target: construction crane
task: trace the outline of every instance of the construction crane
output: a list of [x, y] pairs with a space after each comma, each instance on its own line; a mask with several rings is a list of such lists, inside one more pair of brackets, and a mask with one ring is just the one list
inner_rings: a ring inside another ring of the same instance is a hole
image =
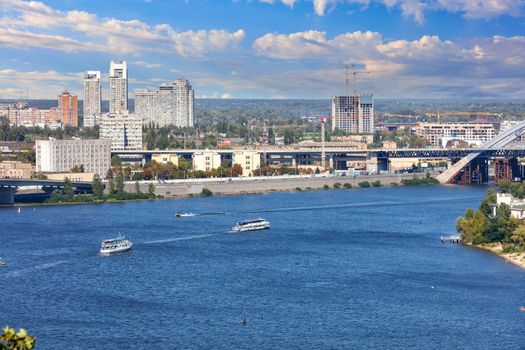
[[331, 67], [343, 67], [345, 70], [345, 81], [344, 79], [345, 87], [345, 96], [349, 96], [349, 91], [350, 77], [349, 79], [350, 68], [358, 66], [356, 64], [352, 63], [343, 63], [341, 64], [330, 64]]
[[358, 111], [357, 88], [357, 80], [359, 75], [362, 74], [370, 74], [370, 72], [368, 71], [352, 71], [354, 87], [353, 96], [353, 114], [354, 132], [358, 132], [357, 127], [357, 121], [359, 116]]

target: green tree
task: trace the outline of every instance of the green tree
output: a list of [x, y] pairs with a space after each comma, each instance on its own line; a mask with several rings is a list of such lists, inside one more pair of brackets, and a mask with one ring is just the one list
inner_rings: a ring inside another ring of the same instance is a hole
[[211, 196], [213, 195], [212, 191], [207, 188], [203, 188], [200, 194], [202, 196]]
[[115, 192], [115, 184], [113, 180], [114, 179], [109, 179], [108, 182], [108, 188], [109, 194], [114, 194]]
[[522, 250], [525, 250], [525, 224], [523, 223], [517, 226], [512, 233], [511, 237], [510, 238], [511, 243], [513, 243], [515, 248]]
[[113, 179], [113, 171], [111, 167], [110, 167], [107, 172], [106, 175], [106, 179]]
[[64, 189], [63, 191], [65, 196], [72, 197], [74, 193], [71, 181], [67, 176], [65, 179], [64, 177]]
[[114, 166], [121, 166], [122, 164], [122, 159], [117, 155], [113, 155], [111, 159], [111, 165]]
[[119, 195], [124, 193], [124, 176], [122, 172], [118, 172], [116, 178], [116, 194], [120, 194]]
[[148, 188], [148, 196], [151, 198], [155, 198], [155, 188], [153, 184], [154, 183], [149, 183]]
[[3, 328], [3, 332], [0, 336], [0, 350], [30, 350], [34, 348], [36, 339], [32, 336], [27, 334], [26, 330], [22, 328], [17, 332], [14, 331], [16, 330], [7, 326]]
[[139, 181], [136, 181], [135, 184], [135, 192], [140, 194], [141, 193], [142, 193], [140, 188], [140, 184]]
[[493, 216], [492, 215], [493, 207], [496, 203], [496, 191], [492, 188], [487, 191], [487, 192], [485, 196], [480, 205], [479, 210], [487, 217]]
[[99, 175], [97, 174], [95, 174], [93, 178], [92, 184], [93, 190], [94, 195], [98, 198], [102, 198], [103, 197], [104, 187], [101, 180]]

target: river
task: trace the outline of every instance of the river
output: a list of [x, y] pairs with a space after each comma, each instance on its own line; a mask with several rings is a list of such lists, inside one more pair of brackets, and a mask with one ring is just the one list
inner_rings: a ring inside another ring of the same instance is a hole
[[[378, 348], [401, 349], [522, 349], [525, 345], [525, 312], [518, 311], [525, 303], [525, 271], [487, 252], [454, 244], [440, 245], [439, 236], [455, 233], [455, 220], [466, 208], [478, 206], [487, 187], [423, 186], [317, 191], [151, 201], [111, 204], [35, 207], [24, 207], [19, 215], [14, 208], [0, 209], [0, 254], [10, 265], [0, 270], [0, 323], [28, 329], [37, 339], [37, 349], [362, 349]], [[134, 242], [133, 252], [111, 257], [97, 255], [100, 240], [116, 236], [120, 231]], [[238, 220], [262, 216], [272, 222], [272, 229], [264, 232], [225, 234]], [[194, 217], [178, 218], [174, 214], [179, 211], [200, 214]]]

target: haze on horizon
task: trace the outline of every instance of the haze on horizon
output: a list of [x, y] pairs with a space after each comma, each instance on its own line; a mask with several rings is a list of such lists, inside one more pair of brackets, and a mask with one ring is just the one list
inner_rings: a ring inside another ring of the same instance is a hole
[[81, 97], [83, 70], [100, 70], [104, 75], [104, 90], [107, 95], [107, 75], [110, 59], [128, 60], [130, 92], [181, 77], [189, 79], [196, 92], [196, 97], [324, 99], [344, 92], [342, 62], [354, 63], [372, 73], [360, 81], [360, 90], [374, 93], [379, 98], [470, 98], [521, 99], [525, 94], [525, 41], [524, 0], [475, 1], [467, 0], [236, 0], [213, 1], [181, 0], [119, 0], [104, 2], [46, 0], [42, 1], [0, 0], [0, 98], [54, 98], [64, 87]]

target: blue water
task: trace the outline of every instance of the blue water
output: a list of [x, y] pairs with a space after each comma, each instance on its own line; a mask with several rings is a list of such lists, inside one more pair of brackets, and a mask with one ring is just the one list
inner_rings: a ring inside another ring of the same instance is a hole
[[[0, 323], [26, 328], [37, 337], [37, 349], [403, 349], [523, 349], [525, 345], [525, 313], [518, 310], [525, 305], [525, 272], [498, 257], [476, 249], [450, 244], [441, 247], [439, 236], [454, 232], [455, 220], [468, 207], [477, 207], [487, 188], [431, 186], [319, 191], [110, 204], [24, 208], [19, 215], [13, 208], [0, 210], [0, 254], [10, 265], [0, 271]], [[116, 235], [120, 230], [134, 242], [134, 251], [117, 256], [103, 257], [97, 254], [100, 241]], [[262, 216], [272, 222], [272, 229], [264, 232], [224, 234], [238, 220]], [[177, 211], [207, 214], [186, 218], [175, 218]], [[247, 318], [246, 326], [239, 323], [242, 316]]]

